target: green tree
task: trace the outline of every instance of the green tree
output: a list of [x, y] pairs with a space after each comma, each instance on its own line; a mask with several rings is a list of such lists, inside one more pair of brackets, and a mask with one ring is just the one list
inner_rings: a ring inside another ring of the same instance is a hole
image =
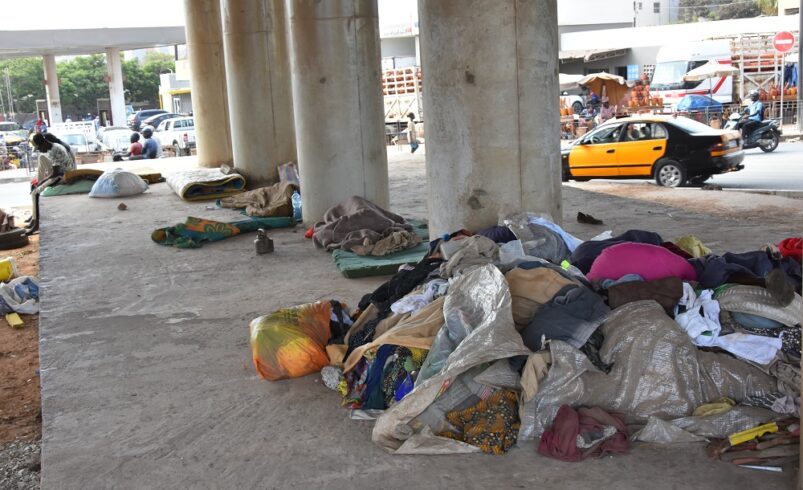
[[[9, 73], [12, 95], [14, 102], [14, 108], [16, 112], [27, 112], [31, 113], [36, 111], [35, 99], [45, 99], [45, 90], [42, 58], [13, 58], [15, 59], [0, 60], [0, 75], [3, 81], [7, 68]], [[3, 89], [3, 97], [6, 110], [10, 110], [6, 97], [7, 93]]]
[[717, 19], [723, 20], [727, 19], [746, 18], [752, 18], [761, 15], [761, 12], [758, 3], [752, 2], [739, 2], [735, 3], [725, 4], [718, 8]]
[[778, 9], [777, 0], [758, 0], [758, 5], [760, 10], [763, 15], [772, 16], [778, 15]]
[[57, 68], [60, 85], [60, 98], [62, 106], [62, 112], [65, 118], [81, 119], [87, 113], [95, 114], [97, 110], [97, 98], [109, 98], [106, 63], [104, 55], [97, 54], [88, 56], [79, 56], [57, 64]]
[[123, 67], [127, 102], [148, 107], [159, 107], [160, 74], [175, 72], [175, 62], [172, 56], [156, 52], [149, 52], [141, 64], [135, 59], [124, 62]]

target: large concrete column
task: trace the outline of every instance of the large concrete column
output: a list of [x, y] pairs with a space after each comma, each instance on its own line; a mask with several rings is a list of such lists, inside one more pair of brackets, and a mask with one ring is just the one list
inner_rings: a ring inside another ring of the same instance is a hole
[[287, 41], [285, 8], [283, 0], [222, 0], [226, 75], [234, 165], [245, 176], [251, 188], [278, 181], [277, 166], [297, 159], [289, 55]]
[[121, 58], [119, 48], [106, 48], [106, 55], [107, 69], [109, 80], [109, 88], [111, 108], [111, 115], [112, 125], [117, 126], [125, 126], [127, 122], [126, 117], [125, 102]]
[[353, 195], [362, 196], [383, 207], [388, 207], [388, 179], [386, 147], [384, 140], [384, 113], [381, 86], [380, 46], [376, 0], [289, 0], [289, 9], [294, 110], [302, 193], [304, 221], [313, 222], [321, 218], [328, 208]]
[[56, 64], [54, 55], [44, 55], [43, 60], [44, 74], [49, 118], [48, 122], [50, 125], [63, 122], [60, 100], [59, 87]]
[[497, 223], [499, 219], [513, 212], [526, 211], [545, 213], [560, 223], [562, 210], [561, 201], [560, 145], [558, 98], [558, 33], [556, 0], [459, 0], [441, 1], [419, 0], [419, 12], [422, 54], [430, 224], [431, 237], [463, 228], [477, 230]]
[[220, 6], [219, 0], [184, 0], [186, 40], [191, 76], [192, 104], [196, 133], [198, 165], [204, 167], [216, 167], [225, 163], [232, 164], [232, 150], [228, 114]]

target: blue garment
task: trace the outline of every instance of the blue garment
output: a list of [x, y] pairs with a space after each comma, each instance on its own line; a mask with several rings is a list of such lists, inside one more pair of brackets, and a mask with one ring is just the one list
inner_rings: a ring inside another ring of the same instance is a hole
[[748, 119], [754, 121], [760, 122], [763, 121], [764, 113], [764, 104], [760, 100], [752, 102], [748, 109]]
[[579, 245], [583, 243], [583, 240], [581, 240], [564, 231], [561, 227], [550, 221], [541, 217], [531, 216], [528, 221], [530, 223], [540, 225], [553, 231], [559, 235], [564, 241], [570, 252], [574, 252]]
[[158, 154], [158, 147], [159, 143], [153, 138], [147, 138], [143, 146], [143, 154], [144, 158], [149, 159], [153, 159], [157, 158]]

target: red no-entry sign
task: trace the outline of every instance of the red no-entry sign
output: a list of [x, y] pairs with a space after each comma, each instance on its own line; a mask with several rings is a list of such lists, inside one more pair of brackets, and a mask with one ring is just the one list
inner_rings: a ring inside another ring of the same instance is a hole
[[773, 45], [776, 50], [782, 53], [790, 52], [794, 46], [794, 35], [787, 31], [783, 31], [776, 34], [773, 39]]

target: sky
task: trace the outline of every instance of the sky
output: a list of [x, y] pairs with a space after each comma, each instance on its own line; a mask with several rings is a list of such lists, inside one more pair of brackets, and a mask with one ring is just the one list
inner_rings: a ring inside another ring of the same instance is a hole
[[2, 0], [4, 17], [14, 22], [4, 22], [3, 30], [31, 30], [74, 29], [173, 26], [184, 25], [183, 0], [175, 0], [35, 0], [35, 10], [31, 10], [31, 3], [7, 0]]

